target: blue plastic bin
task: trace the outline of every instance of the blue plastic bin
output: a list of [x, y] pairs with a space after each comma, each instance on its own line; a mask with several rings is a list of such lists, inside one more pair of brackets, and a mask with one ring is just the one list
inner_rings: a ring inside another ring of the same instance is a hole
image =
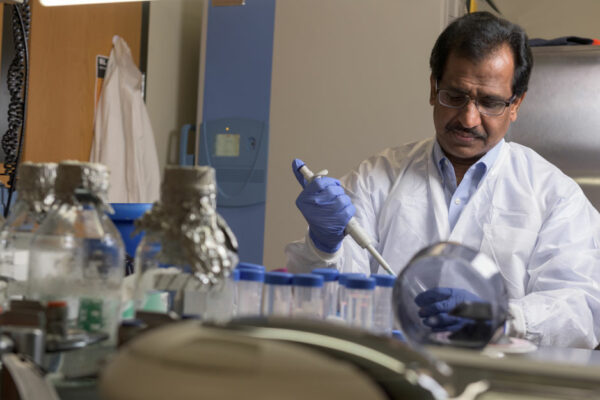
[[108, 215], [116, 226], [120, 233], [126, 249], [126, 253], [132, 257], [135, 256], [136, 249], [140, 241], [143, 237], [143, 233], [141, 233], [132, 237], [132, 234], [135, 228], [134, 221], [143, 215], [148, 210], [152, 207], [152, 203], [111, 203], [111, 205], [115, 211], [114, 215], [108, 214]]

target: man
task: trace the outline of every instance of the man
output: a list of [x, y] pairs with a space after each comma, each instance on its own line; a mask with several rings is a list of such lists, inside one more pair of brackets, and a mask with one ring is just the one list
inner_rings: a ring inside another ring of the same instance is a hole
[[291, 271], [308, 270], [317, 266], [335, 266], [344, 272], [376, 272], [380, 266], [350, 238], [344, 239], [344, 227], [353, 215], [375, 241], [375, 246], [396, 272], [400, 271], [417, 251], [439, 241], [455, 241], [480, 251], [494, 260], [501, 272], [508, 293], [511, 316], [510, 334], [527, 338], [543, 345], [594, 348], [600, 337], [600, 217], [576, 183], [529, 148], [503, 140], [524, 99], [532, 65], [532, 58], [526, 35], [520, 27], [487, 13], [473, 13], [458, 19], [448, 26], [438, 39], [431, 53], [430, 101], [436, 133], [435, 138], [386, 150], [364, 162], [342, 179], [343, 188], [337, 180], [323, 176], [308, 183], [296, 175], [305, 188], [297, 199], [297, 205], [309, 223], [309, 231], [304, 241], [292, 243], [285, 249]]

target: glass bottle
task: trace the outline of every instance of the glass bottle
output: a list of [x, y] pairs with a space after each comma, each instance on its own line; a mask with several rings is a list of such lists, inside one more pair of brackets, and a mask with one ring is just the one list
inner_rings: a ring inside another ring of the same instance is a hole
[[109, 343], [114, 343], [120, 318], [121, 288], [124, 275], [124, 247], [121, 237], [113, 223], [104, 213], [111, 210], [106, 200], [109, 182], [108, 168], [101, 164], [72, 161], [63, 161], [58, 165], [56, 183], [56, 203], [34, 236], [31, 245], [29, 276], [29, 294], [31, 299], [40, 300], [44, 306], [62, 304], [66, 307], [68, 331], [85, 332], [90, 336], [97, 334], [110, 336]]
[[56, 175], [56, 163], [38, 163], [24, 162], [19, 167], [16, 185], [18, 197], [0, 231], [0, 284], [6, 285], [1, 305], [3, 309], [7, 308], [9, 300], [15, 298], [20, 299], [25, 295], [28, 272], [30, 246], [33, 235], [45, 218], [54, 200], [54, 186]]
[[202, 309], [203, 305], [194, 303], [193, 299], [201, 299], [207, 296], [198, 296], [194, 292], [218, 291], [223, 290], [226, 280], [237, 263], [237, 240], [225, 221], [216, 211], [216, 193], [215, 170], [207, 166], [186, 167], [182, 166], [167, 166], [161, 188], [161, 198], [149, 211], [136, 221], [136, 229], [146, 232], [136, 251], [135, 264], [136, 283], [135, 300], [135, 307], [137, 311], [175, 312], [181, 315], [194, 314], [195, 309]]
[[207, 306], [201, 318], [205, 321], [213, 321], [219, 323], [225, 323], [229, 321], [237, 315], [238, 294], [237, 285], [240, 280], [240, 271], [236, 269], [232, 269], [230, 277], [224, 280], [222, 290], [207, 291], [206, 302]]

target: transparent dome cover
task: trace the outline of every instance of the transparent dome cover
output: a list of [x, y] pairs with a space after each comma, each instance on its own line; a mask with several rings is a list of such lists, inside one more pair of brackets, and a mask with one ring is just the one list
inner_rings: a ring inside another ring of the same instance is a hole
[[507, 316], [508, 304], [507, 292], [500, 271], [493, 261], [484, 254], [457, 243], [442, 242], [418, 251], [397, 278], [393, 292], [393, 304], [397, 319], [406, 338], [413, 344], [435, 344], [477, 348], [482, 348], [496, 336], [500, 335]]

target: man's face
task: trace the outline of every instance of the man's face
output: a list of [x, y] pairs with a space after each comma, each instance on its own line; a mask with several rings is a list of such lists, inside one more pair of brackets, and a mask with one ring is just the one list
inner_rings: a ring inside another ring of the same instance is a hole
[[[463, 107], [458, 109], [444, 106], [438, 103], [435, 80], [431, 76], [430, 104], [434, 106], [434, 123], [438, 142], [450, 160], [454, 163], [472, 164], [497, 144], [507, 133], [510, 123], [516, 120], [518, 109], [525, 95], [517, 99], [498, 116], [489, 116], [480, 113], [472, 100]], [[470, 60], [451, 53], [448, 58], [442, 78], [437, 84], [437, 89], [445, 89], [467, 94], [472, 98], [483, 99], [496, 99], [508, 101], [512, 96], [512, 82], [514, 70], [514, 62], [512, 53], [508, 45], [504, 45], [477, 64]]]

